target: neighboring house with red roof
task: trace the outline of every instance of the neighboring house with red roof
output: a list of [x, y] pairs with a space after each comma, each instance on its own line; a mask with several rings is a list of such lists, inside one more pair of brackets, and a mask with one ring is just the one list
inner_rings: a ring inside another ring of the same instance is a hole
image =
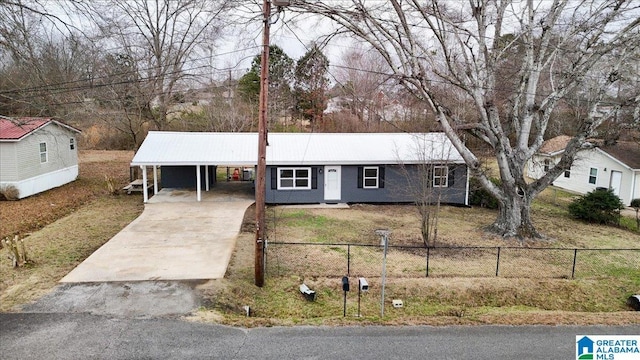
[[0, 116], [0, 188], [11, 185], [17, 188], [19, 192], [19, 198], [24, 198], [65, 184], [75, 180], [78, 175], [78, 153], [76, 136], [81, 131], [51, 118], [12, 118]]
[[[582, 194], [592, 191], [599, 187], [610, 188], [620, 197], [625, 206], [629, 206], [632, 199], [640, 198], [640, 143], [629, 141], [618, 141], [613, 144], [606, 144], [598, 140], [590, 140], [593, 148], [579, 151], [572, 166], [562, 174], [553, 182], [554, 186]], [[558, 163], [571, 137], [562, 135], [545, 141], [536, 155], [528, 162], [527, 169], [529, 177], [536, 179], [541, 177], [547, 170]]]

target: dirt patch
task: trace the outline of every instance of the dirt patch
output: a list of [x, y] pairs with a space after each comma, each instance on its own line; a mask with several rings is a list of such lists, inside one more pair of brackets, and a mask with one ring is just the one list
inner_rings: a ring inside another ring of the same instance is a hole
[[256, 224], [255, 217], [255, 204], [252, 204], [246, 211], [244, 215], [243, 220], [241, 227], [241, 232], [246, 233], [255, 233], [256, 226], [254, 225]]

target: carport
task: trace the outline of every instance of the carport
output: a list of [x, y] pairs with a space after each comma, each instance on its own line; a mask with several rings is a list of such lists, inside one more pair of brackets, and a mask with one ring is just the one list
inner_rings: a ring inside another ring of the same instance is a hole
[[[148, 203], [148, 180], [147, 169], [152, 167], [154, 195], [158, 194], [158, 169], [163, 167], [183, 170], [176, 170], [176, 176], [195, 176], [196, 199], [199, 203], [202, 199], [203, 181], [204, 183], [204, 191], [210, 191], [210, 185], [215, 182], [215, 169], [219, 166], [232, 166], [255, 167], [257, 163], [258, 145], [258, 138], [256, 133], [216, 133], [216, 137], [212, 138], [210, 133], [190, 132], [165, 132], [151, 131], [147, 136], [132, 160], [131, 166], [138, 166], [142, 169], [144, 202]], [[189, 178], [185, 180], [193, 182]]]

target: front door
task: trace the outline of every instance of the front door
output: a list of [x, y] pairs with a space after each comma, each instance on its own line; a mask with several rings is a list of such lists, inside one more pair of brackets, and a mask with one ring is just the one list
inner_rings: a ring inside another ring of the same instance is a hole
[[325, 201], [335, 201], [341, 199], [341, 166], [325, 166], [324, 170], [325, 174], [324, 179], [324, 197]]
[[622, 178], [622, 172], [616, 171], [611, 171], [610, 186], [610, 187], [613, 191], [614, 194], [618, 196], [620, 195], [620, 190]]

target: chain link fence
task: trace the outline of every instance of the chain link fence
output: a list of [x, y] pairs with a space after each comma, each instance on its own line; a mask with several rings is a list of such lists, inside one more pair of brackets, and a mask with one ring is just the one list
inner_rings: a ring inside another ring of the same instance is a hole
[[[593, 278], [613, 276], [623, 277], [638, 273], [640, 266], [640, 249], [581, 249], [551, 248], [495, 247], [432, 247], [388, 246], [386, 258], [386, 276], [390, 278], [447, 277], [486, 277], [541, 278]], [[266, 251], [266, 270], [268, 276], [336, 277], [345, 276], [377, 277], [381, 275], [384, 254], [383, 247], [378, 245], [269, 242]]]

